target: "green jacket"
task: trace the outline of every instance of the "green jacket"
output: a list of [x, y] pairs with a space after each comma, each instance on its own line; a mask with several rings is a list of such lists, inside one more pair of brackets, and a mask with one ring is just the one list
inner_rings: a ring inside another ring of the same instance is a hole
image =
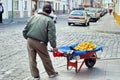
[[23, 35], [26, 40], [29, 36], [30, 37], [34, 39], [40, 40], [47, 43], [50, 42], [51, 45], [54, 49], [56, 46], [56, 32], [55, 25], [51, 17], [45, 13], [43, 12], [40, 13], [35, 15], [30, 18], [28, 22], [23, 31]]

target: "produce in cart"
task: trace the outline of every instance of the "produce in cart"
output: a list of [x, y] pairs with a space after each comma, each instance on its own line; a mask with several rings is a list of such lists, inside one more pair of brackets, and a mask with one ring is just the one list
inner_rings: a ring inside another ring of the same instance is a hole
[[78, 44], [78, 45], [73, 49], [82, 51], [85, 50], [92, 50], [96, 48], [97, 46], [91, 41], [87, 42], [83, 42]]

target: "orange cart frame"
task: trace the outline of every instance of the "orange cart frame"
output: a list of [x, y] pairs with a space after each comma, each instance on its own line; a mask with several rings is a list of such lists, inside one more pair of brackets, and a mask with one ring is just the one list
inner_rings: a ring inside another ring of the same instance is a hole
[[[94, 59], [96, 62], [96, 59], [101, 59], [97, 57], [96, 51], [93, 52], [88, 52], [85, 54], [79, 56], [79, 59], [83, 59], [83, 60], [80, 66], [78, 68], [78, 60], [75, 60], [74, 62], [70, 60], [70, 55], [66, 55], [67, 61], [67, 70], [69, 70], [69, 66], [71, 66], [75, 68], [76, 73], [80, 71], [83, 65], [86, 61], [88, 59]], [[90, 67], [87, 68], [92, 68], [94, 65]], [[95, 64], [95, 63], [94, 62], [94, 64]]]
[[[88, 68], [92, 68], [96, 62], [96, 59], [101, 59], [97, 57], [96, 51], [92, 51], [90, 52], [85, 52], [87, 53], [79, 56], [78, 55], [79, 59], [83, 59], [83, 60], [80, 66], [78, 68], [78, 60], [77, 59], [74, 61], [71, 60], [71, 58], [72, 54], [68, 53], [70, 54], [67, 54], [59, 52], [55, 52], [55, 54], [53, 51], [53, 56], [56, 57], [66, 57], [67, 59], [67, 69], [68, 71], [70, 66], [75, 68], [75, 72], [78, 73], [81, 69], [84, 63], [86, 63], [86, 65]], [[89, 61], [89, 59], [93, 59], [94, 60], [94, 64], [93, 62], [92, 66], [87, 66], [87, 61]], [[56, 54], [58, 55], [55, 55]]]

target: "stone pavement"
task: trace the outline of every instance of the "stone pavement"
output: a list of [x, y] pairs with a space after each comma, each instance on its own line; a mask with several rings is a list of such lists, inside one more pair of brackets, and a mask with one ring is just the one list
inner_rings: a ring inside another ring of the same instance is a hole
[[[98, 59], [95, 65], [92, 69], [89, 69], [84, 65], [79, 73], [75, 73], [75, 71], [73, 67], [71, 70], [67, 71], [66, 66], [66, 58], [54, 58], [51, 54], [52, 61], [55, 68], [55, 70], [59, 72], [59, 76], [58, 76], [55, 78], [49, 79], [45, 71], [43, 69], [42, 63], [39, 58], [39, 61], [38, 66], [42, 66], [40, 67], [41, 73], [40, 71], [41, 79], [42, 80], [119, 80], [120, 72], [119, 68], [120, 68], [120, 44], [120, 27], [116, 26], [112, 15], [108, 15], [108, 13], [106, 16], [102, 18], [96, 23], [92, 23], [91, 22], [90, 27], [86, 28], [74, 27], [65, 26], [64, 29], [62, 26], [61, 28], [58, 26], [59, 24], [60, 23], [56, 24], [59, 28], [58, 29], [57, 36], [59, 36], [58, 39], [58, 44], [59, 46], [64, 45], [69, 45], [72, 43], [77, 42], [80, 40], [82, 41], [89, 40], [93, 39], [96, 43], [103, 45], [104, 49], [103, 48], [103, 52], [98, 52], [98, 56], [102, 59]], [[27, 53], [26, 55], [25, 41], [22, 36], [21, 34], [21, 30], [24, 28], [19, 25], [20, 24], [16, 24], [17, 27], [4, 28], [0, 28], [0, 36], [1, 37], [0, 42], [1, 46], [0, 47], [1, 51], [0, 52], [0, 80], [32, 80], [32, 78], [29, 71], [28, 58]], [[19, 19], [14, 22], [15, 23], [22, 23], [26, 22], [27, 19]], [[68, 15], [59, 15], [59, 17], [65, 17]], [[109, 25], [108, 22], [102, 20], [109, 20]], [[2, 25], [6, 24], [4, 25], [8, 24], [7, 21]], [[102, 26], [103, 23], [106, 26]], [[79, 62], [80, 65], [81, 61], [81, 59]], [[0, 24], [0, 27], [1, 27], [2, 24]], [[70, 37], [65, 37], [68, 36]]]

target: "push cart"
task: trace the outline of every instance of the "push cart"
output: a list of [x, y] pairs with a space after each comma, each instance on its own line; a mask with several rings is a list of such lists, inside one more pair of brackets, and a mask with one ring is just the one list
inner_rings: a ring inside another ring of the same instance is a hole
[[[84, 63], [85, 63], [85, 64], [88, 68], [92, 68], [95, 64], [96, 63], [96, 59], [99, 59], [97, 56], [96, 52], [102, 50], [102, 46], [97, 46], [94, 50], [90, 50], [80, 51], [74, 50], [74, 47], [78, 44], [74, 44], [71, 46], [63, 46], [58, 48], [58, 52], [53, 52], [53, 56], [56, 57], [66, 57], [67, 61], [67, 70], [72, 69], [69, 67], [75, 68], [75, 72], [78, 73], [81, 69]], [[80, 66], [78, 64], [78, 60], [81, 59], [83, 60]]]

